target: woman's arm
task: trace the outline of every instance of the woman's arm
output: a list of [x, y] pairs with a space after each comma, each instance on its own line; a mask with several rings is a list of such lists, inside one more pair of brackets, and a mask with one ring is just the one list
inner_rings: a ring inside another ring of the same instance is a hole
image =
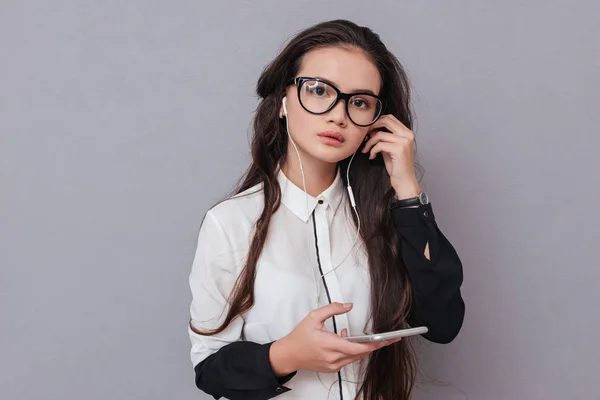
[[402, 258], [412, 283], [413, 305], [409, 321], [412, 325], [424, 325], [429, 328], [429, 332], [423, 336], [429, 340], [438, 343], [449, 343], [456, 337], [462, 326], [464, 317], [465, 307], [460, 290], [463, 279], [462, 264], [454, 248], [438, 227], [430, 204], [414, 208], [396, 208], [391, 210], [393, 222], [402, 239]]
[[238, 341], [227, 345], [219, 349], [216, 353], [212, 354], [195, 366], [195, 381], [198, 388], [218, 399], [223, 396], [231, 400], [244, 399], [269, 399], [291, 390], [284, 386], [297, 372], [281, 377], [277, 377], [274, 372], [269, 361], [269, 353], [272, 343], [260, 344], [248, 341]]
[[[237, 317], [221, 332], [214, 335], [200, 335], [188, 327], [188, 331], [191, 343], [191, 359], [194, 366], [196, 387], [217, 399], [224, 397], [232, 400], [243, 399], [268, 399], [291, 390], [283, 385], [294, 376], [295, 372], [282, 377], [276, 376], [269, 361], [269, 352], [272, 343], [261, 344], [242, 340], [244, 321], [242, 317]], [[191, 323], [197, 330], [210, 330], [220, 326], [228, 310], [229, 305], [227, 299], [237, 277], [236, 252], [231, 248], [230, 240], [214, 215], [209, 210], [200, 229], [197, 246], [189, 278], [192, 300], [190, 309]]]

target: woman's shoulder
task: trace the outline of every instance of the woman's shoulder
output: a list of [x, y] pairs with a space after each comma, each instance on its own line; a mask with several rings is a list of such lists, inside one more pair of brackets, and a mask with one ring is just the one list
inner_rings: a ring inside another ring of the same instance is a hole
[[264, 202], [263, 187], [262, 183], [258, 184], [239, 193], [224, 199], [216, 204], [208, 210], [207, 214], [211, 214], [211, 217], [217, 221], [224, 229], [231, 228], [240, 228], [247, 224], [254, 224], [262, 212]]

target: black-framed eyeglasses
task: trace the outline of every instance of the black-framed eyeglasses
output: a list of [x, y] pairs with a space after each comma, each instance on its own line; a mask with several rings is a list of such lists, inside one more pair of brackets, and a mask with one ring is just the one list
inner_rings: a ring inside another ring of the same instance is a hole
[[369, 126], [376, 122], [380, 116], [383, 108], [383, 102], [379, 97], [371, 93], [363, 92], [357, 92], [348, 94], [342, 92], [332, 84], [322, 79], [309, 77], [297, 77], [288, 81], [287, 85], [293, 84], [297, 86], [297, 92], [299, 101], [302, 107], [310, 113], [319, 115], [327, 112], [337, 105], [340, 99], [344, 99], [346, 113], [351, 121], [358, 126], [364, 127]]

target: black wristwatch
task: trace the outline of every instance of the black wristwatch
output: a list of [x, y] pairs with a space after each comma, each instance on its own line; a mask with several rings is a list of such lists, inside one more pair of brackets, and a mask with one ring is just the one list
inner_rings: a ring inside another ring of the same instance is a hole
[[396, 200], [396, 201], [392, 203], [391, 208], [402, 208], [429, 204], [429, 199], [425, 192], [421, 191], [421, 193], [415, 197], [407, 199]]

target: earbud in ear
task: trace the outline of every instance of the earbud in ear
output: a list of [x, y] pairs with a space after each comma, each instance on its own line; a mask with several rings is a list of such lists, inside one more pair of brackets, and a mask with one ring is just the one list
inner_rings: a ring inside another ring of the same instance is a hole
[[283, 108], [283, 112], [286, 117], [287, 117], [286, 99], [286, 96], [284, 96], [282, 100]]

